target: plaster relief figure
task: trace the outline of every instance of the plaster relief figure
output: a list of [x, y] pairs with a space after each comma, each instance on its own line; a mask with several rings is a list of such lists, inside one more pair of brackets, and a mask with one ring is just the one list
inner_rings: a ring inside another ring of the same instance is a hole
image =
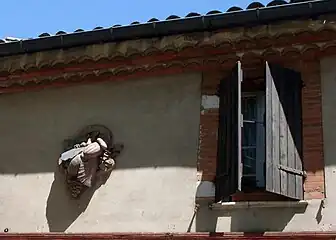
[[[112, 145], [112, 133], [106, 128], [99, 125], [94, 125], [87, 128], [80, 135], [84, 133], [86, 141], [74, 144], [73, 147], [61, 154], [59, 161], [59, 166], [61, 166], [65, 173], [66, 181], [72, 197], [77, 198], [88, 188], [91, 188], [99, 177], [106, 176], [110, 173], [115, 166], [115, 162], [114, 158], [121, 152], [123, 146]], [[81, 138], [82, 139], [84, 138], [80, 136], [77, 141]], [[72, 141], [76, 143], [76, 140]]]

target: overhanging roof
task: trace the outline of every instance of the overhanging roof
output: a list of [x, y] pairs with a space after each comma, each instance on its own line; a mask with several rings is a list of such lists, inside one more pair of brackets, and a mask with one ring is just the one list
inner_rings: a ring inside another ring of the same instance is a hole
[[289, 3], [282, 0], [274, 0], [265, 6], [257, 2], [252, 3], [244, 10], [234, 7], [230, 8], [227, 12], [223, 13], [216, 11], [212, 11], [205, 15], [200, 15], [196, 13], [190, 13], [184, 18], [172, 15], [162, 22], [156, 19], [152, 19], [145, 23], [135, 23], [125, 26], [116, 26], [109, 28], [100, 28], [89, 31], [77, 31], [73, 33], [66, 33], [61, 31], [53, 36], [45, 33], [34, 39], [30, 39], [11, 42], [6, 42], [0, 43], [0, 57], [56, 49], [61, 49], [99, 43], [114, 42], [135, 39], [157, 37], [194, 32], [214, 31], [219, 29], [243, 26], [252, 26], [270, 23], [276, 21], [297, 19], [312, 18], [325, 14], [336, 13], [336, 0], [315, 0], [311, 1], [293, 0]]

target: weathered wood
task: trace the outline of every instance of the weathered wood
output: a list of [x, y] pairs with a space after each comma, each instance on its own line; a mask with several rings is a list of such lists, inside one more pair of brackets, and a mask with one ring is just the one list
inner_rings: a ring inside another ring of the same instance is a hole
[[[266, 134], [271, 134], [272, 136], [272, 143], [273, 169], [273, 184], [274, 192], [276, 193], [280, 193], [281, 191], [281, 175], [279, 170], [277, 166], [280, 162], [280, 144], [279, 134], [280, 126], [280, 121], [279, 117], [280, 115], [279, 110], [280, 106], [279, 101], [280, 101], [276, 84], [276, 80], [272, 77], [272, 82], [271, 80], [272, 88], [272, 112], [270, 113], [272, 116], [272, 128], [268, 128], [273, 131], [269, 132], [266, 129]], [[266, 111], [268, 110], [266, 106]], [[272, 76], [271, 73], [270, 76]]]
[[[279, 131], [280, 155], [280, 159], [279, 164], [283, 166], [288, 166], [288, 156], [287, 152], [288, 138], [287, 140], [288, 134], [288, 126], [284, 108], [282, 104], [279, 104], [279, 110], [280, 108], [279, 115], [280, 127]], [[286, 195], [288, 195], [288, 187], [291, 183], [287, 181], [287, 172], [283, 171], [280, 171], [283, 169], [279, 168], [280, 172], [280, 179], [281, 187], [280, 192]], [[280, 91], [278, 94], [280, 95], [280, 99], [285, 99], [285, 91]], [[279, 84], [281, 86], [280, 89], [284, 89], [285, 81], [280, 81]]]
[[[305, 170], [303, 169], [302, 158], [302, 85], [301, 76], [297, 74], [296, 75], [296, 81], [292, 81], [296, 86], [292, 89], [295, 89], [293, 98], [294, 100], [293, 104], [297, 106], [294, 112], [295, 114], [294, 119], [296, 119], [295, 123], [294, 121], [294, 126], [296, 130], [295, 133], [296, 148], [295, 155], [295, 169], [299, 170]], [[304, 171], [303, 171], [303, 175], [296, 175], [295, 178], [295, 187], [296, 185], [295, 194], [296, 198], [301, 199], [303, 199], [303, 186], [304, 180], [306, 176], [306, 172]]]
[[216, 201], [224, 200], [237, 191], [241, 190], [242, 169], [241, 152], [241, 127], [242, 123], [241, 108], [241, 91], [242, 71], [240, 62], [238, 62], [229, 78], [221, 81], [219, 89], [220, 100], [219, 119], [218, 144], [217, 166], [216, 179]]
[[300, 74], [291, 70], [283, 68], [279, 66], [270, 65], [267, 62], [266, 67], [266, 190], [272, 192], [286, 196], [295, 199], [303, 199], [303, 182], [304, 174], [301, 161], [302, 151], [302, 132], [301, 109], [301, 81]]
[[266, 190], [273, 192], [275, 192], [275, 188], [273, 182], [274, 169], [273, 166], [273, 142], [272, 131], [272, 125], [273, 115], [272, 117], [273, 107], [272, 101], [273, 95], [273, 79], [268, 64], [266, 64], [266, 102], [266, 135]]
[[[295, 153], [296, 149], [295, 144], [293, 137], [294, 135], [293, 128], [294, 126], [287, 125], [288, 127], [288, 144], [287, 148], [288, 154], [288, 163], [286, 166], [290, 168], [294, 168], [295, 170]], [[288, 124], [290, 124], [295, 120], [294, 118], [295, 110], [293, 99], [293, 94], [295, 94], [292, 90], [291, 88], [286, 90], [286, 93], [284, 101], [286, 102], [287, 106], [286, 113], [288, 121]], [[288, 191], [287, 196], [294, 198], [295, 198], [296, 180], [296, 176], [285, 171], [280, 171], [287, 174]]]

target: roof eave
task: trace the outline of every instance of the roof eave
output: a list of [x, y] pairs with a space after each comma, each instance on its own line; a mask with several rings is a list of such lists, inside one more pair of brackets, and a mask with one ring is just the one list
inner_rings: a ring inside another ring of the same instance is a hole
[[243, 26], [252, 26], [264, 24], [276, 21], [315, 17], [326, 14], [336, 13], [336, 1], [330, 0], [315, 0], [303, 2], [267, 7], [209, 15], [161, 21], [125, 26], [108, 28], [60, 35], [43, 37], [32, 39], [0, 44], [0, 57], [28, 53], [57, 49], [61, 49], [101, 43], [112, 42], [136, 39], [157, 37], [194, 32], [212, 31], [227, 28]]

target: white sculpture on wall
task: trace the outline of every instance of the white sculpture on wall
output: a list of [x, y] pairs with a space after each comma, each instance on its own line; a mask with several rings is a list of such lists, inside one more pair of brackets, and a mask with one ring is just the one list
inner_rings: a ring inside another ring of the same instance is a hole
[[85, 128], [72, 140], [67, 140], [66, 143], [65, 150], [61, 155], [59, 159], [59, 165], [65, 174], [66, 182], [73, 198], [77, 198], [87, 189], [92, 187], [95, 183], [96, 179], [103, 177], [107, 178], [115, 166], [115, 158], [119, 155], [123, 148], [123, 144], [113, 144], [112, 134], [109, 129], [101, 125], [92, 125]]

